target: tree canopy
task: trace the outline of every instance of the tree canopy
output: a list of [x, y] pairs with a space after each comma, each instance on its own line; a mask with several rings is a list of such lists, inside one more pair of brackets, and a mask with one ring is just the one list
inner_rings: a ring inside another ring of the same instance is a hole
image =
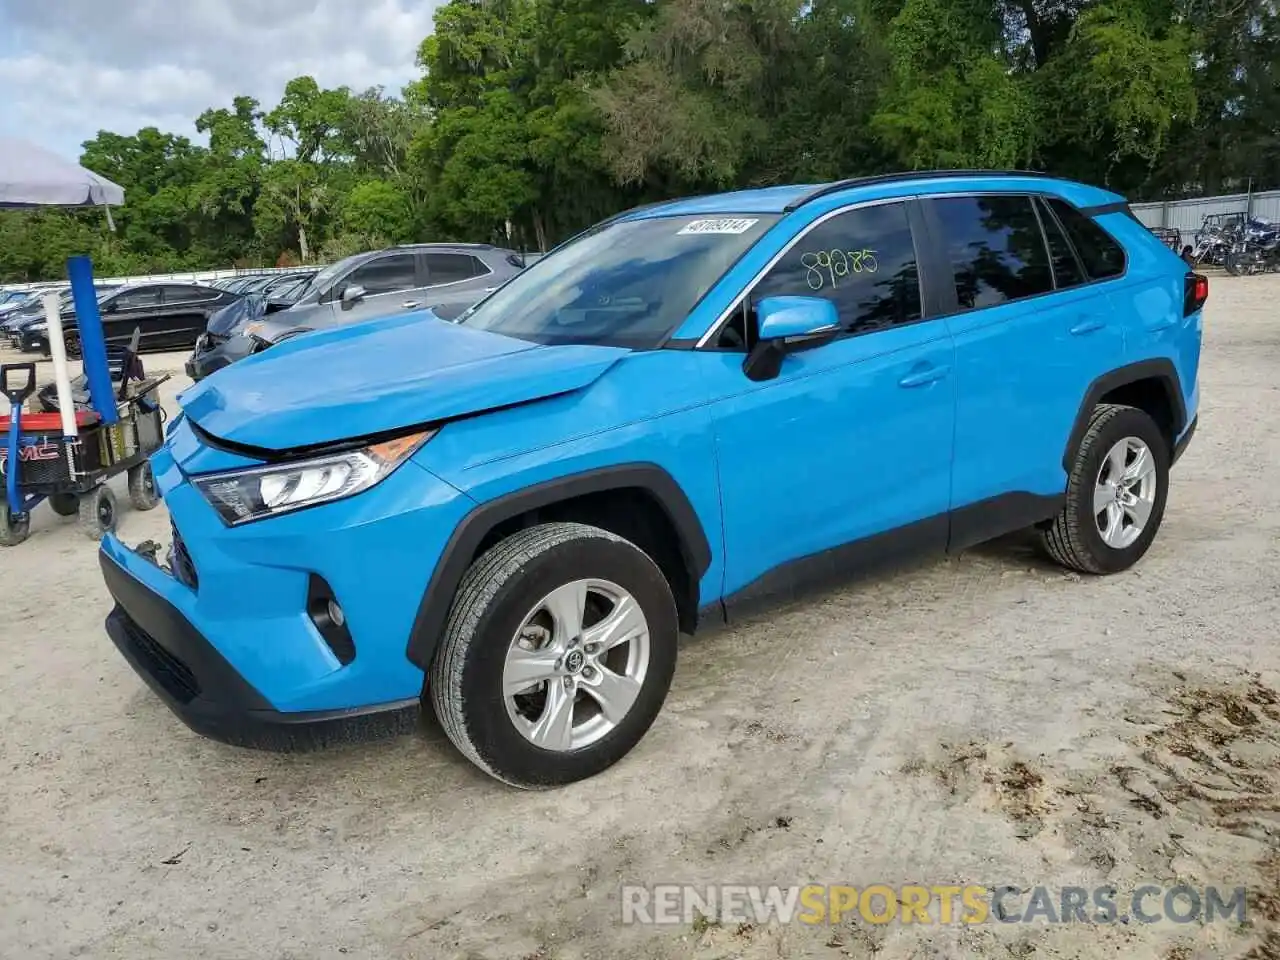
[[1275, 0], [452, 0], [436, 12], [434, 32], [418, 48], [421, 77], [401, 91], [324, 89], [311, 76], [292, 79], [270, 109], [246, 96], [206, 110], [194, 122], [207, 145], [149, 127], [130, 134], [103, 131], [83, 145], [82, 163], [126, 188], [113, 235], [95, 211], [0, 213], [0, 282], [60, 277], [68, 254], [88, 251], [104, 275], [314, 261], [394, 242], [471, 239], [542, 250], [622, 208], [646, 201], [736, 188], [934, 167], [1033, 168], [1111, 187], [1135, 200], [1280, 186], [1280, 18]]

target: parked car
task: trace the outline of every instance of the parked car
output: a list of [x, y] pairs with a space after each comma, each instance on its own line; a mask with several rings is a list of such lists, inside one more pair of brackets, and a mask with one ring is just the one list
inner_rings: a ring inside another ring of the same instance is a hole
[[240, 293], [244, 292], [257, 283], [261, 282], [267, 275], [259, 273], [250, 273], [240, 275], [226, 282], [225, 289], [231, 292]]
[[239, 333], [225, 334], [213, 331], [199, 342], [185, 369], [195, 381], [240, 359], [292, 337], [315, 330], [430, 307], [456, 315], [522, 270], [519, 254], [507, 249], [478, 244], [422, 244], [395, 247], [351, 256], [319, 271], [293, 306], [248, 324]]
[[[171, 350], [191, 347], [206, 325], [210, 315], [238, 298], [237, 294], [194, 283], [155, 282], [130, 285], [108, 294], [99, 301], [99, 309], [107, 342], [122, 345], [129, 342], [135, 329], [140, 330], [140, 349], [144, 351]], [[47, 327], [42, 319], [25, 329], [24, 349], [48, 352]], [[68, 356], [79, 356], [80, 347], [74, 309], [67, 307], [62, 314]]]
[[[47, 339], [43, 301], [40, 297], [0, 322], [0, 334], [8, 338], [11, 346], [24, 351], [41, 350]], [[59, 312], [74, 317], [74, 304], [70, 286], [59, 289]], [[119, 284], [109, 285], [95, 285], [95, 292], [99, 302], [109, 294], [121, 288]]]
[[34, 289], [23, 291], [17, 291], [2, 304], [0, 304], [0, 321], [17, 311], [38, 301], [43, 289]]
[[413, 724], [420, 703], [431, 707], [457, 749], [491, 775], [516, 786], [557, 786], [599, 773], [628, 753], [657, 716], [673, 676], [679, 633], [737, 617], [743, 609], [911, 552], [961, 549], [1015, 529], [1034, 528], [1050, 558], [1083, 574], [1114, 574], [1133, 566], [1153, 544], [1165, 509], [1170, 471], [1196, 429], [1202, 313], [1209, 287], [1106, 190], [1030, 174], [945, 172], [856, 179], [823, 186], [777, 187], [669, 202], [622, 214], [560, 247], [452, 323], [415, 312], [314, 332], [242, 361], [186, 391], [153, 470], [174, 527], [168, 558], [104, 538], [100, 563], [115, 605], [106, 622], [111, 639], [166, 703], [196, 731], [235, 743], [294, 748]]
[[47, 288], [28, 298], [9, 312], [0, 317], [0, 337], [6, 338], [12, 346], [19, 347], [21, 338], [21, 332], [28, 324], [43, 317], [43, 297], [45, 293], [54, 292], [58, 294], [60, 304], [64, 307], [72, 302], [69, 284], [59, 287]]
[[268, 312], [291, 307], [302, 297], [310, 283], [318, 271], [312, 270], [304, 272], [284, 275], [263, 291], [262, 295], [267, 302]]
[[[16, 331], [33, 317], [39, 315], [43, 309], [41, 296], [27, 296], [12, 303], [10, 309], [0, 314], [0, 336], [9, 340], [16, 346]], [[68, 296], [68, 288], [63, 288], [58, 291], [61, 297]]]
[[302, 294], [316, 271], [300, 274], [282, 275], [258, 293], [246, 294], [210, 316], [205, 332], [197, 339], [191, 358], [186, 362], [186, 371], [194, 380], [198, 380], [229, 362], [229, 351], [217, 349], [243, 332], [248, 325], [260, 320], [266, 315], [292, 306]]

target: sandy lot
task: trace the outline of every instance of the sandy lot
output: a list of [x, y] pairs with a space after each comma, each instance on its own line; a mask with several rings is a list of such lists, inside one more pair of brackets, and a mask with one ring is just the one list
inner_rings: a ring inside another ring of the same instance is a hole
[[[19, 958], [457, 958], [467, 960], [994, 957], [1280, 958], [1280, 486], [1279, 482], [1280, 279], [1215, 277], [1206, 325], [1200, 432], [1176, 470], [1163, 531], [1139, 568], [1111, 579], [1082, 579], [1039, 561], [1018, 537], [847, 588], [771, 617], [687, 641], [667, 708], [639, 749], [607, 775], [555, 793], [515, 793], [472, 769], [435, 730], [381, 744], [292, 757], [228, 749], [188, 733], [129, 670], [100, 629], [107, 606], [93, 547], [71, 524], [40, 508], [29, 543], [0, 554], [0, 731], [0, 956]], [[1048, 885], [1250, 887], [1246, 923], [894, 925], [621, 926], [622, 882]], [[122, 516], [127, 541], [164, 536], [164, 509]], [[149, 366], [179, 368], [180, 356], [149, 359]]]

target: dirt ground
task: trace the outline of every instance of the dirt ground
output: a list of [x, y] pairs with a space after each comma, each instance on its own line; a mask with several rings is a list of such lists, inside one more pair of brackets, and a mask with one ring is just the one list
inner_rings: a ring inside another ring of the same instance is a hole
[[[754, 622], [687, 641], [667, 707], [637, 751], [605, 776], [552, 793], [514, 792], [471, 768], [435, 730], [381, 744], [295, 757], [223, 747], [189, 734], [145, 688], [109, 643], [100, 625], [108, 606], [92, 544], [42, 506], [28, 544], [0, 553], [0, 793], [0, 956], [18, 958], [449, 958], [487, 960], [1013, 957], [1280, 958], [1280, 482], [1280, 310], [1280, 278], [1215, 278], [1207, 313], [1200, 432], [1176, 470], [1162, 533], [1137, 569], [1110, 579], [1084, 579], [1040, 562], [1018, 537], [847, 588]], [[894, 925], [620, 925], [620, 884], [661, 882], [1044, 885], [1249, 887], [1248, 919], [1242, 923]], [[164, 509], [122, 516], [125, 540], [164, 537]], [[148, 361], [178, 368], [180, 356]]]

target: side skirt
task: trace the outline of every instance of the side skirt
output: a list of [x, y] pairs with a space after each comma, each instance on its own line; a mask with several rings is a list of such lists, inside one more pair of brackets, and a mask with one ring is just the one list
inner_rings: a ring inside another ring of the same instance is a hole
[[699, 610], [698, 622], [701, 628], [733, 622], [849, 582], [861, 576], [898, 567], [922, 555], [945, 552], [953, 554], [997, 537], [1051, 520], [1063, 507], [1064, 495], [1040, 495], [1018, 492], [992, 498], [898, 528], [781, 564], [719, 602], [706, 605]]

